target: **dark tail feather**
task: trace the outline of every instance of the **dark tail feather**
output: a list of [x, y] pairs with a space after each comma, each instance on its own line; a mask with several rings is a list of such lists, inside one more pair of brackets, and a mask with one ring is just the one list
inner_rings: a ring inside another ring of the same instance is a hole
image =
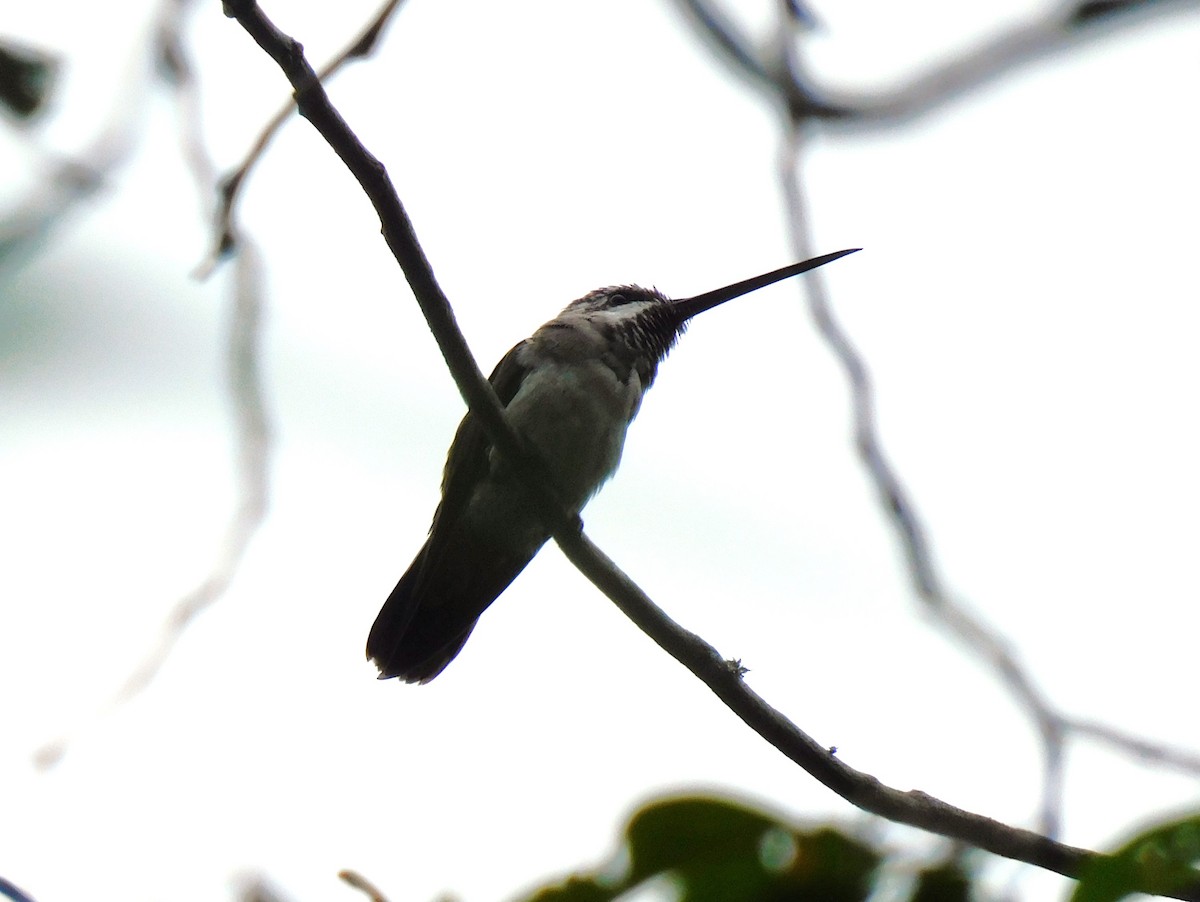
[[427, 545], [416, 558], [383, 604], [367, 638], [367, 659], [373, 660], [379, 668], [379, 680], [397, 677], [406, 682], [428, 682], [441, 673], [463, 646], [475, 625], [474, 621], [451, 638], [433, 638], [427, 624], [421, 629], [421, 609], [420, 593], [416, 590], [428, 551]]
[[416, 612], [416, 605], [411, 589], [427, 553], [428, 545], [425, 545], [390, 594], [374, 621], [367, 640], [366, 653], [368, 659], [376, 661], [382, 670], [386, 661], [392, 657], [393, 649], [403, 635]]
[[438, 675], [461, 650], [474, 627], [476, 620], [472, 619], [465, 628], [459, 626], [457, 631], [447, 630], [444, 617], [429, 617], [430, 611], [424, 611], [413, 590], [423, 551], [386, 600], [370, 631], [366, 650], [368, 658], [374, 660], [380, 671], [379, 679], [399, 678], [406, 683], [426, 683]]
[[481, 614], [507, 587], [532, 559], [532, 555], [497, 554], [496, 548], [465, 548], [461, 542], [456, 544], [454, 554], [441, 553], [436, 561], [430, 560], [430, 545], [428, 541], [389, 596], [377, 617], [368, 637], [366, 653], [380, 668], [379, 679], [398, 678], [407, 683], [425, 683], [435, 678], [461, 651]]

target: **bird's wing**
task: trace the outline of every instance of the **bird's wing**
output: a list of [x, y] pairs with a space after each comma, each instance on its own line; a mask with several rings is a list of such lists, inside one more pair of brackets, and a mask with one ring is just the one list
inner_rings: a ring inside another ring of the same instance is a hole
[[[458, 654], [473, 628], [475, 620], [525, 566], [538, 548], [494, 548], [494, 540], [465, 527], [464, 517], [474, 490], [488, 478], [490, 441], [478, 419], [469, 411], [458, 427], [449, 455], [443, 479], [443, 496], [435, 514], [429, 538], [382, 607], [368, 638], [367, 655], [378, 663], [382, 678], [396, 676], [408, 682], [429, 682]], [[506, 407], [518, 392], [528, 370], [522, 361], [522, 342], [507, 353], [489, 378], [502, 404]]]
[[[448, 456], [443, 478], [443, 496], [434, 517], [434, 526], [443, 518], [456, 520], [468, 502], [474, 489], [485, 476], [490, 465], [488, 454], [490, 446], [486, 431], [476, 416], [469, 411], [459, 425]], [[511, 349], [498, 363], [488, 379], [502, 404], [505, 408], [514, 398], [530, 370], [523, 362], [521, 352], [527, 342], [522, 341]]]

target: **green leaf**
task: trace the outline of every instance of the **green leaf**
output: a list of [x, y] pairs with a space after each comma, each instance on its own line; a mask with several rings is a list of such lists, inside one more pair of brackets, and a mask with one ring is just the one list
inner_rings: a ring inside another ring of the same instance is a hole
[[28, 118], [38, 111], [46, 101], [49, 92], [51, 79], [55, 69], [55, 61], [47, 54], [21, 46], [7, 39], [0, 41], [0, 104], [21, 118]]
[[971, 894], [971, 884], [969, 875], [959, 862], [948, 862], [921, 872], [909, 902], [967, 902]]
[[623, 886], [604, 885], [598, 878], [572, 876], [562, 883], [541, 889], [528, 898], [529, 902], [611, 902], [626, 890]]
[[748, 859], [757, 861], [759, 843], [764, 834], [778, 825], [774, 819], [730, 802], [713, 798], [685, 797], [649, 804], [636, 813], [625, 831], [631, 862], [631, 875], [636, 882], [664, 871], [688, 867], [719, 859]]
[[677, 887], [680, 902], [791, 902], [808, 898], [824, 902], [860, 902], [870, 894], [879, 856], [871, 847], [828, 827], [807, 833], [771, 815], [729, 800], [707, 797], [678, 797], [650, 803], [634, 814], [626, 828], [624, 853], [596, 872], [578, 875], [534, 893], [528, 902], [612, 902], [630, 890], [649, 881], [661, 881]]
[[806, 833], [774, 817], [727, 800], [695, 797], [671, 799], [645, 807], [634, 817], [627, 830], [631, 883], [669, 872], [680, 886], [682, 902], [753, 902], [811, 897], [828, 902], [863, 900], [870, 892], [879, 856], [868, 847], [830, 828]]
[[1093, 859], [1085, 867], [1070, 902], [1115, 902], [1137, 892], [1171, 894], [1190, 886], [1200, 886], [1200, 815], [1194, 815], [1183, 819], [1156, 827], [1137, 836], [1112, 854]]

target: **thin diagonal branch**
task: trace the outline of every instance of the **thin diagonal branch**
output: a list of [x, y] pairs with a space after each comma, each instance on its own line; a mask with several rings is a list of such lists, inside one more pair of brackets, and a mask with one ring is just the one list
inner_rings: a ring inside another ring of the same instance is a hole
[[772, 104], [783, 104], [793, 116], [799, 114], [855, 129], [894, 125], [934, 112], [984, 86], [1043, 59], [1075, 50], [1081, 41], [1098, 39], [1118, 25], [1129, 26], [1159, 14], [1200, 8], [1200, 0], [1074, 0], [1047, 7], [1043, 14], [1014, 24], [920, 72], [899, 80], [892, 88], [868, 93], [820, 83], [803, 68], [780, 65], [764, 50], [756, 49], [712, 0], [674, 0], [702, 39], [722, 53], [720, 59], [760, 91]]
[[15, 902], [34, 902], [34, 900], [14, 884], [0, 876], [0, 896]]
[[[1048, 835], [1057, 836], [1061, 815], [1064, 754], [1064, 724], [997, 634], [950, 596], [935, 564], [927, 530], [913, 502], [885, 452], [877, 427], [874, 389], [867, 363], [833, 313], [823, 279], [819, 275], [803, 284], [815, 328], [841, 366], [849, 385], [855, 449], [900, 540], [916, 596], [934, 612], [936, 620], [991, 666], [1038, 729], [1043, 755], [1042, 798], [1039, 807], [1039, 828]], [[794, 116], [784, 119], [783, 147], [779, 159], [779, 178], [794, 251], [802, 254], [813, 242], [799, 173], [808, 121]], [[786, 19], [780, 25], [785, 68], [790, 71], [796, 66]]]
[[847, 121], [885, 124], [907, 121], [941, 109], [989, 83], [1048, 58], [1076, 50], [1083, 41], [1099, 39], [1119, 24], [1129, 27], [1154, 15], [1200, 6], [1197, 0], [1118, 0], [1110, 3], [1067, 2], [1048, 7], [1042, 16], [1018, 23], [956, 53], [949, 59], [909, 78], [890, 90], [874, 94], [830, 92], [840, 109], [847, 110]]
[[[748, 41], [709, 0], [678, 0], [709, 43], [724, 51], [726, 63], [743, 72], [780, 110], [783, 135], [778, 173], [795, 252], [802, 257], [811, 252], [811, 239], [799, 174], [806, 131], [822, 120], [834, 119], [867, 127], [889, 127], [899, 120], [945, 105], [965, 92], [1043, 56], [1074, 48], [1081, 36], [1099, 34], [1096, 22], [1107, 22], [1119, 13], [1200, 5], [1193, 0], [1116, 0], [1104, 3], [1064, 3], [1035, 20], [1018, 24], [896, 89], [871, 97], [846, 95], [815, 84], [803, 68], [795, 50], [795, 23], [785, 7], [781, 14], [776, 43], [755, 55]], [[1143, 741], [1111, 727], [1075, 720], [1056, 708], [1036, 685], [1003, 638], [947, 589], [933, 557], [930, 537], [915, 504], [886, 455], [876, 424], [874, 393], [867, 364], [831, 311], [822, 272], [813, 272], [803, 285], [816, 329], [842, 367], [849, 386], [855, 448], [903, 550], [915, 594], [940, 624], [992, 670], [1033, 723], [1042, 747], [1043, 775], [1039, 815], [1040, 828], [1051, 836], [1057, 832], [1061, 809], [1065, 743], [1073, 733], [1112, 745], [1119, 750], [1193, 773], [1200, 773], [1200, 759], [1193, 753]]]
[[[278, 31], [253, 0], [224, 0], [225, 9], [278, 64], [295, 89], [301, 112], [326, 140], [359, 181], [380, 216], [383, 234], [405, 275], [464, 397], [502, 455], [519, 464], [533, 497], [568, 559], [659, 645], [697, 676], [741, 719], [786, 756], [854, 805], [893, 820], [957, 839], [1009, 858], [1025, 861], [1068, 876], [1078, 876], [1082, 867], [1098, 855], [955, 807], [920, 792], [900, 792], [843, 763], [745, 685], [740, 667], [730, 665], [710, 644], [676, 624], [583, 534], [578, 519], [563, 511], [533, 480], [539, 471], [521, 458], [522, 443], [508, 424], [496, 396], [475, 363], [403, 207], [382, 164], [367, 151], [329, 101], [297, 41]], [[1188, 888], [1179, 898], [1200, 899], [1200, 885]]]
[[383, 164], [365, 148], [331, 103], [318, 76], [305, 57], [300, 43], [279, 31], [264, 15], [253, 0], [222, 0], [226, 15], [236, 19], [283, 71], [295, 89], [296, 102], [302, 116], [314, 126], [355, 177], [378, 213], [384, 239], [398, 262], [433, 333], [454, 380], [473, 414], [479, 418], [500, 452], [531, 481], [527, 487], [539, 504], [555, 536], [583, 528], [578, 516], [568, 512], [546, 480], [538, 478], [546, 469], [505, 419], [501, 405], [470, 352], [448, 300], [440, 286]]
[[[1063, 726], [1060, 716], [1049, 708], [1042, 695], [1008, 649], [992, 631], [947, 594], [934, 561], [925, 526], [883, 448], [876, 424], [874, 389], [867, 364], [832, 311], [823, 279], [816, 273], [803, 286], [815, 328], [842, 367], [850, 388], [854, 442], [859, 457], [876, 489], [881, 504], [899, 537], [917, 597], [935, 611], [936, 618], [974, 652], [982, 656], [998, 674], [1036, 725], [1042, 741], [1043, 763], [1043, 796], [1040, 807], [1039, 827], [1049, 835], [1056, 835], [1061, 805]], [[784, 139], [779, 159], [779, 174], [794, 252], [803, 255], [812, 242], [799, 175], [803, 146], [803, 125], [796, 122]]]
[[338, 876], [343, 882], [365, 894], [370, 902], [388, 902], [386, 896], [371, 882], [355, 871], [349, 869], [345, 869], [339, 872]]
[[[675, 0], [677, 4], [702, 40], [714, 46], [721, 60], [729, 64], [732, 71], [747, 80], [773, 102], [781, 100], [793, 115], [835, 120], [854, 115], [854, 111], [845, 109], [810, 90], [804, 81], [786, 78], [786, 70], [781, 70], [777, 59], [754, 44], [712, 0]], [[807, 10], [786, 0], [784, 14], [793, 26], [810, 28], [815, 20]]]
[[[231, 254], [237, 245], [238, 233], [233, 218], [236, 203], [249, 172], [255, 166], [278, 131], [297, 109], [294, 100], [288, 100], [265, 126], [241, 163], [221, 179], [218, 204], [215, 215], [216, 239], [209, 255], [196, 269], [196, 275], [204, 279], [213, 271], [220, 261]], [[351, 61], [365, 58], [373, 52], [387, 25], [404, 0], [387, 0], [368, 24], [343, 50], [318, 71], [317, 77], [325, 84]]]
[[1136, 755], [1145, 763], [1171, 768], [1190, 775], [1200, 774], [1200, 756], [1193, 752], [1150, 741], [1099, 722], [1075, 718], [1065, 718], [1065, 726], [1072, 733], [1114, 746]]

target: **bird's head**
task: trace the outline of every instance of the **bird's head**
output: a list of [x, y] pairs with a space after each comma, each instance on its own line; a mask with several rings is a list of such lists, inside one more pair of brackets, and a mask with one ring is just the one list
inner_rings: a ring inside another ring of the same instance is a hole
[[568, 305], [560, 317], [564, 320], [584, 319], [609, 339], [636, 354], [647, 356], [657, 362], [664, 358], [693, 317], [728, 301], [774, 283], [808, 271], [859, 250], [854, 248], [820, 256], [689, 298], [672, 299], [656, 289], [631, 285], [611, 286], [595, 290]]

